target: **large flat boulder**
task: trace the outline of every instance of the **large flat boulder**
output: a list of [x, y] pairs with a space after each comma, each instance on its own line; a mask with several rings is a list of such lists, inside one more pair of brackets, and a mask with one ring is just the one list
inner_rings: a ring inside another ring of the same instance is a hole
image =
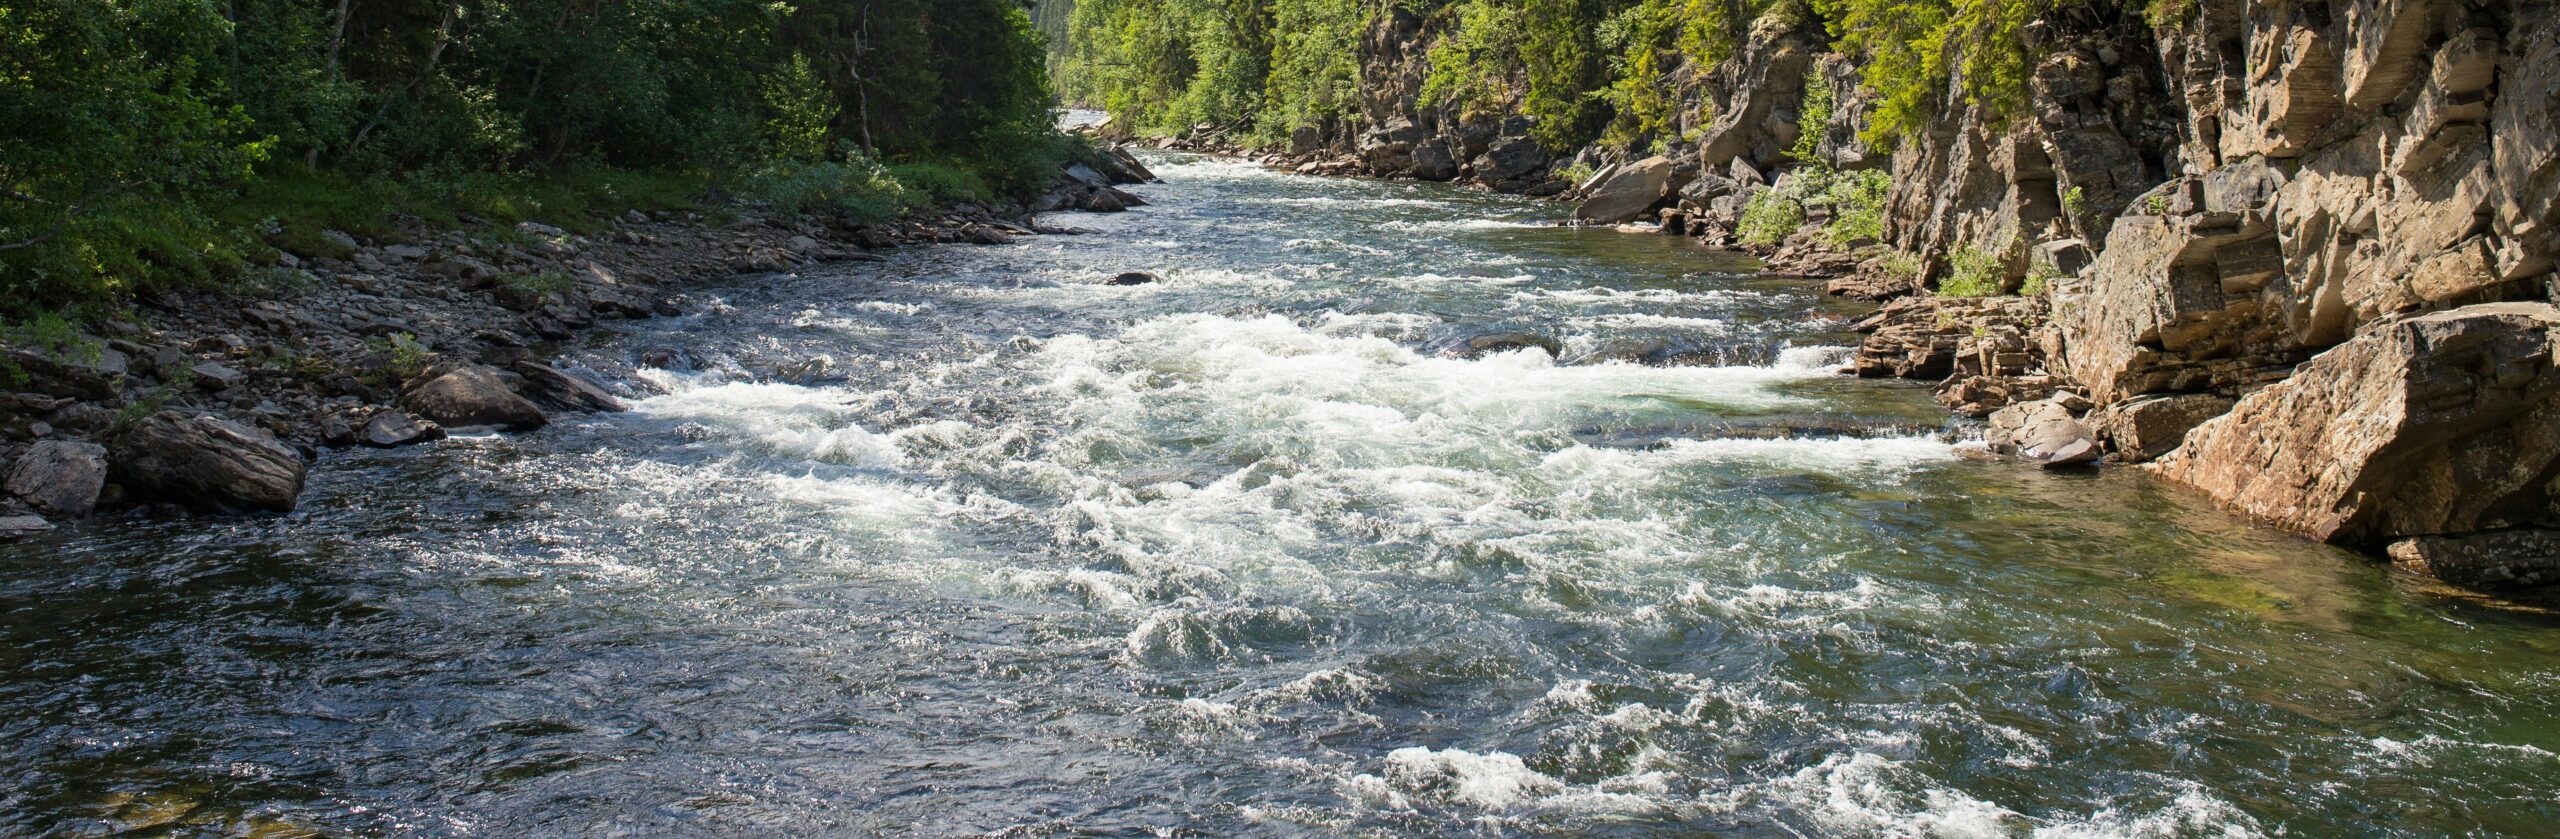
[[2476, 305], [2377, 325], [2304, 364], [2293, 377], [2244, 397], [2229, 412], [2189, 430], [2182, 446], [2148, 467], [2162, 477], [2189, 486], [2240, 512], [2331, 542], [2370, 546], [2399, 538], [2541, 526], [2560, 517], [2551, 488], [2560, 468], [2560, 310], [2543, 302]]
[[301, 456], [266, 432], [215, 418], [163, 412], [141, 420], [110, 447], [110, 474], [137, 498], [173, 503], [204, 511], [221, 512], [260, 511], [288, 512], [294, 509], [308, 469]]
[[1639, 217], [1663, 199], [1674, 166], [1668, 158], [1658, 156], [1622, 166], [1588, 190], [1588, 196], [1574, 211], [1575, 219], [1586, 223], [1608, 225], [1621, 224]]

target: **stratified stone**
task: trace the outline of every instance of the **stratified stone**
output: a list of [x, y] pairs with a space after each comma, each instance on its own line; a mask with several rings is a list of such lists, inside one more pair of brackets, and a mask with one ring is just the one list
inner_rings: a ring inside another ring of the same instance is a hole
[[2370, 544], [2411, 536], [2535, 526], [2556, 517], [2551, 487], [2560, 461], [2560, 370], [2553, 351], [2560, 348], [2560, 309], [2539, 302], [2478, 305], [2382, 325], [2312, 359], [2289, 378], [2241, 399], [2231, 411], [2188, 432], [2184, 445], [2148, 468], [2167, 479], [2196, 488], [2227, 506], [2286, 528], [2341, 544]]
[[174, 503], [205, 511], [229, 512], [258, 510], [288, 512], [294, 509], [308, 468], [300, 456], [267, 432], [210, 417], [164, 412], [142, 420], [110, 447], [111, 475], [138, 498]]

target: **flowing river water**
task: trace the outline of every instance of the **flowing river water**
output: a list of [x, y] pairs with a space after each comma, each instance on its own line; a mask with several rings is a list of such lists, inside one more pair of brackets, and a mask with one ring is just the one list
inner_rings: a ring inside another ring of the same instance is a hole
[[[1558, 207], [1434, 186], [1300, 178], [1234, 162], [1167, 156], [1140, 212], [1051, 219], [1096, 230], [1002, 247], [948, 246], [702, 289], [685, 316], [621, 325], [568, 351], [635, 398], [629, 414], [568, 417], [543, 432], [325, 457], [298, 514], [277, 518], [104, 523], [0, 549], [0, 835], [892, 836], [2204, 836], [2549, 835], [2560, 804], [2560, 622], [2530, 603], [2473, 599], [2229, 517], [2122, 470], [2059, 475], [1965, 457], [1924, 388], [1834, 376], [1856, 308], [1673, 238], [1543, 226]], [[1472, 336], [1548, 335], [1561, 350], [1467, 351]], [[1162, 274], [1157, 285], [1106, 285], [1127, 269]]]

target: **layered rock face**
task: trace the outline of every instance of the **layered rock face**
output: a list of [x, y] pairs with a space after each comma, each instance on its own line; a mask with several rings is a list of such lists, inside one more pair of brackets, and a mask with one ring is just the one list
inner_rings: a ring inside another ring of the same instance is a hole
[[2183, 445], [2148, 468], [2166, 479], [2191, 486], [2265, 521], [2331, 541], [2368, 546], [2408, 537], [2560, 525], [2552, 483], [2560, 474], [2560, 310], [2546, 303], [2501, 303], [2470, 306], [2381, 325], [2312, 359], [2290, 378], [2241, 398], [2230, 411], [2189, 431]]
[[[2522, 537], [2447, 543], [2448, 535], [2551, 526], [2552, 447], [2560, 443], [2548, 304], [2554, 288], [2555, 119], [2560, 119], [2560, 17], [2550, 3], [2405, 2], [2206, 2], [2178, 28], [2160, 33], [2161, 54], [2183, 94], [2179, 176], [2137, 198], [2110, 230], [2093, 266], [2057, 286], [2058, 336], [2053, 364], [2098, 402], [2136, 405], [2181, 399], [2188, 409], [2167, 426], [2190, 425], [2201, 408], [2239, 397], [2229, 413], [2194, 426], [2154, 469], [2237, 510], [2327, 541], [2370, 548], [2427, 536], [2443, 561], [2409, 563], [2476, 586], [2536, 582]], [[2138, 433], [2118, 434], [2117, 449], [2137, 462], [2165, 453]]]

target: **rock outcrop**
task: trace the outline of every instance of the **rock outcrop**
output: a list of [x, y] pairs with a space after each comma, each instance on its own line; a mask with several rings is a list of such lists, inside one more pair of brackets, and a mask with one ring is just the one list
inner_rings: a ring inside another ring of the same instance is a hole
[[295, 507], [308, 469], [300, 455], [267, 432], [212, 417], [163, 412], [140, 420], [109, 447], [112, 478], [140, 499], [172, 503], [207, 512], [292, 511]]
[[2560, 313], [2550, 303], [2482, 304], [2381, 325], [2311, 360], [2291, 377], [2239, 400], [2230, 412], [2188, 431], [2184, 444], [2150, 467], [2160, 477], [2192, 487], [2241, 512], [2332, 542], [2370, 546], [2401, 538], [2560, 524], [2552, 483], [2560, 472]]

